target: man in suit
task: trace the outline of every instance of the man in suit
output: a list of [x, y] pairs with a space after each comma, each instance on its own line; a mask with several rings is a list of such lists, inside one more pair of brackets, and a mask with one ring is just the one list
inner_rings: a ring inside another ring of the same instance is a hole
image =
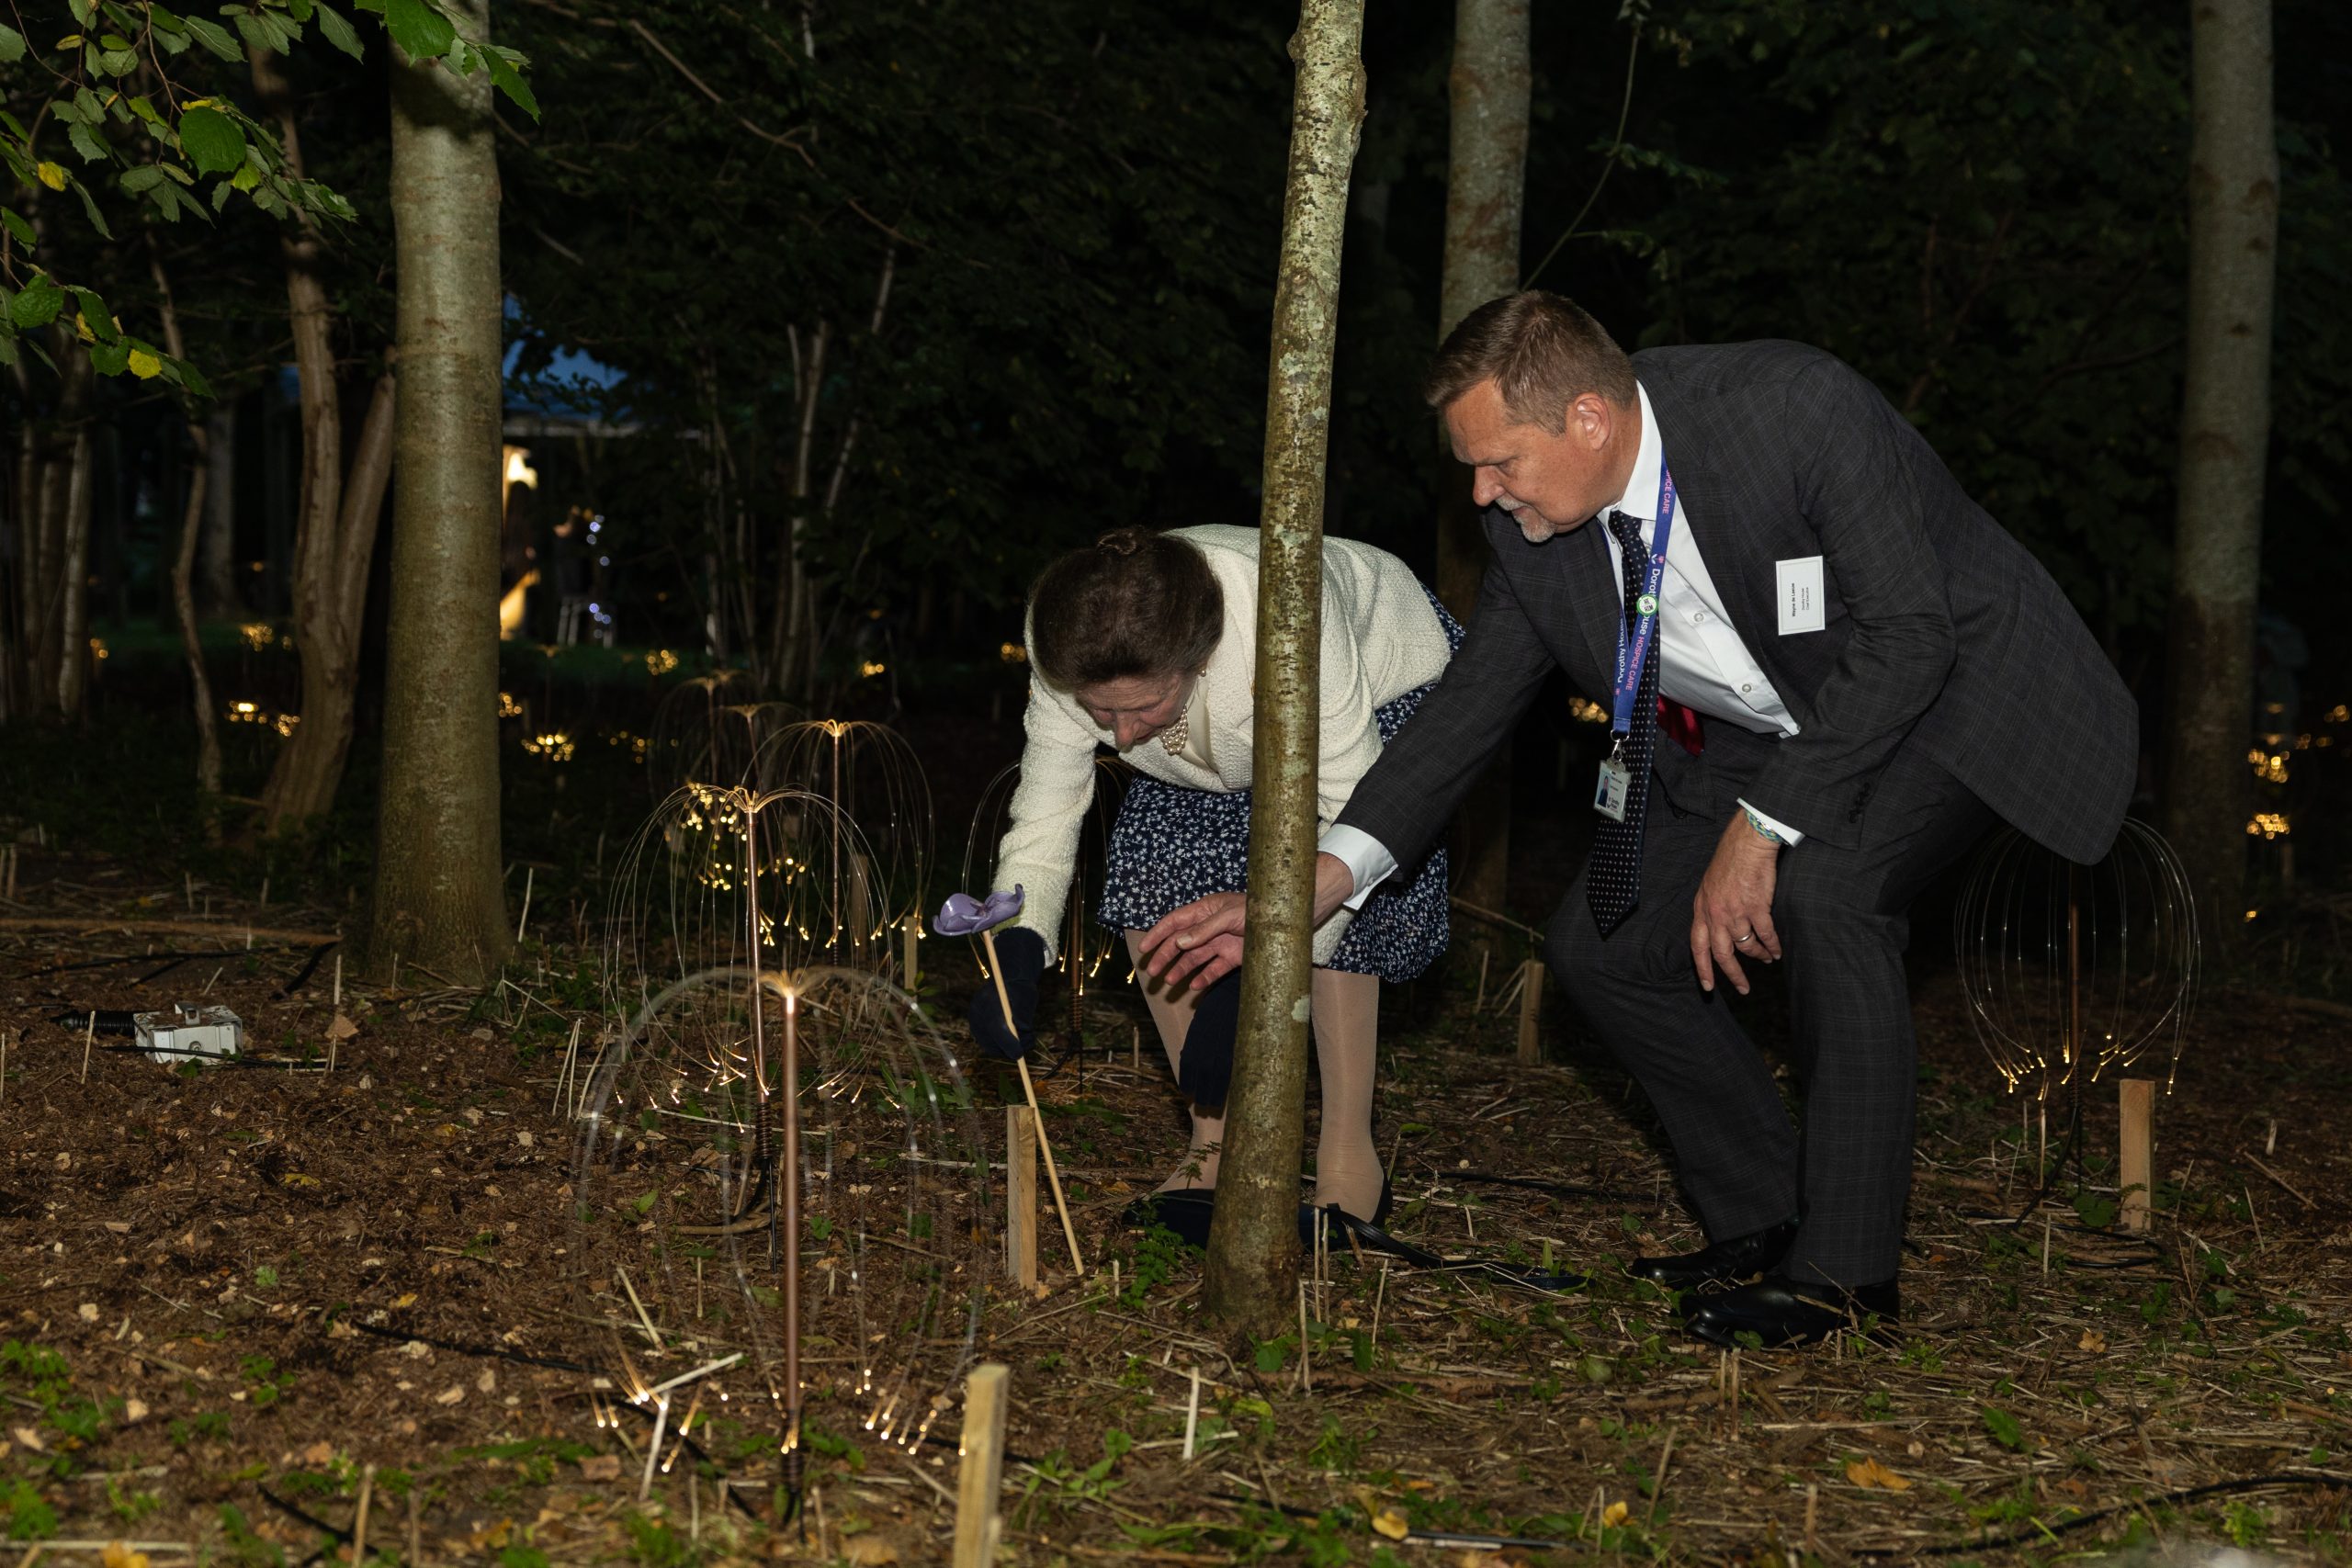
[[[2130, 696], [2061, 591], [2025, 549], [1966, 496], [1927, 444], [1866, 379], [1827, 354], [1786, 341], [1623, 352], [1568, 299], [1532, 290], [1488, 302], [1449, 335], [1427, 384], [1486, 514], [1493, 557], [1466, 642], [1422, 707], [1361, 783], [1317, 858], [1317, 919], [1422, 855], [1554, 666], [1612, 710], [1613, 754], [1595, 784], [1596, 844], [1547, 932], [1546, 961], [1572, 1002], [1646, 1089], [1672, 1140], [1681, 1182], [1711, 1239], [1695, 1254], [1640, 1259], [1634, 1273], [1684, 1291], [1692, 1332], [1717, 1344], [1812, 1342], [1856, 1321], [1892, 1323], [1914, 1134], [1915, 1045], [1903, 964], [1909, 901], [1998, 818], [2074, 861], [2100, 859], [2118, 832], [2136, 769], [2136, 714]], [[1721, 987], [1747, 994], [1747, 964], [1784, 964], [1805, 1101], [1800, 1133]], [[1179, 910], [1146, 939], [1156, 971], [1213, 977], [1238, 959], [1240, 908], [1231, 897]]]

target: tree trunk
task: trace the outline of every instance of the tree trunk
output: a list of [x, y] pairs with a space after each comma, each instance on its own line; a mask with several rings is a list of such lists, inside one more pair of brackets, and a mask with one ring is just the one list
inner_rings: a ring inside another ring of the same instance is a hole
[[208, 515], [201, 542], [201, 604], [207, 616], [225, 617], [237, 614], [241, 607], [235, 578], [235, 457], [237, 417], [233, 402], [216, 402], [207, 421], [208, 482]]
[[74, 436], [63, 489], [62, 557], [60, 569], [59, 623], [55, 694], [60, 716], [74, 718], [82, 715], [88, 666], [88, 571], [92, 515], [93, 438], [86, 427]]
[[[185, 422], [191, 457], [189, 483], [181, 533], [169, 581], [184, 651], [189, 669], [198, 740], [197, 773], [199, 790], [205, 800], [205, 830], [208, 840], [217, 840], [220, 824], [211, 807], [221, 791], [222, 761], [213, 694], [202, 649], [194, 587], [198, 546], [211, 475], [212, 424], [191, 412]], [[175, 359], [186, 359], [186, 348], [168, 277], [151, 230], [149, 236], [151, 275], [158, 289], [159, 311], [166, 350]]]
[[[262, 795], [264, 834], [275, 838], [298, 829], [332, 809], [352, 737], [367, 574], [374, 548], [390, 454], [395, 385], [390, 372], [379, 377], [348, 477], [344, 471], [342, 401], [333, 337], [335, 315], [323, 276], [324, 252], [318, 230], [306, 214], [281, 240], [297, 368], [302, 445], [291, 598], [294, 641], [302, 676], [300, 723], [281, 748]], [[276, 118], [287, 162], [297, 178], [303, 176], [303, 160], [288, 82], [279, 57], [258, 50], [252, 57], [252, 74], [260, 100]]]
[[[460, 77], [442, 64], [393, 60], [391, 205], [395, 222], [400, 382], [393, 443], [398, 483], [393, 507], [382, 788], [368, 959], [377, 974], [401, 961], [426, 966], [456, 984], [485, 984], [511, 946], [503, 908], [497, 708], [502, 381], [497, 176], [488, 72]], [[489, 0], [458, 0], [447, 7], [467, 38], [488, 39]]]
[[[1442, 274], [1440, 342], [1474, 309], [1519, 287], [1531, 93], [1530, 28], [1527, 0], [1456, 0], [1456, 35], [1450, 77], [1451, 127], [1445, 236]], [[1498, 751], [1456, 818], [1453, 846], [1456, 887], [1471, 902], [1496, 911], [1506, 908], [1510, 831], [1512, 756], [1508, 743]], [[1459, 619], [1468, 622], [1490, 554], [1466, 484], [1442, 485], [1438, 530], [1437, 582], [1439, 596]], [[1442, 421], [1437, 425], [1442, 464], [1452, 469]]]
[[1249, 941], [1219, 1191], [1204, 1279], [1204, 1309], [1221, 1328], [1270, 1337], [1290, 1320], [1297, 1278], [1297, 1215], [1308, 1041], [1317, 805], [1322, 519], [1341, 254], [1350, 174], [1363, 111], [1363, 0], [1305, 0], [1290, 51], [1297, 69], [1279, 278], [1273, 318], [1264, 466], [1255, 677], [1252, 825], [1248, 866]]
[[2194, 0], [2191, 10], [2193, 126], [2189, 178], [2189, 275], [2186, 369], [2167, 684], [2170, 708], [2165, 783], [2167, 835], [2182, 858], [2209, 930], [2228, 933], [2241, 925], [2252, 783], [2245, 758], [2254, 718], [2254, 635], [2267, 441], [2278, 169], [2273, 107], [2273, 49], [2270, 0]]

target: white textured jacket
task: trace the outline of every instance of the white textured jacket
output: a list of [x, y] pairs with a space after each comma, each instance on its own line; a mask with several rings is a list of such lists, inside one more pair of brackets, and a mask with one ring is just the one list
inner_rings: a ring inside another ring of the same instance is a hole
[[[1447, 640], [1423, 586], [1400, 559], [1360, 542], [1328, 537], [1324, 543], [1317, 810], [1320, 827], [1335, 819], [1382, 749], [1374, 714], [1380, 705], [1436, 679], [1450, 657]], [[1072, 694], [1033, 676], [1024, 720], [1027, 739], [993, 882], [999, 889], [1023, 885], [1027, 899], [1016, 923], [1037, 931], [1053, 953], [1065, 918], [1081, 821], [1092, 800], [1095, 750], [1114, 745], [1111, 732], [1094, 724]], [[1187, 709], [1190, 739], [1181, 754], [1170, 752], [1156, 736], [1121, 753], [1139, 772], [1174, 785], [1217, 793], [1250, 789], [1252, 779], [1253, 699], [1259, 530], [1205, 525], [1171, 532], [1204, 551], [1223, 592], [1225, 628]], [[1349, 918], [1342, 910], [1317, 932], [1315, 960], [1326, 961], [1343, 935]]]

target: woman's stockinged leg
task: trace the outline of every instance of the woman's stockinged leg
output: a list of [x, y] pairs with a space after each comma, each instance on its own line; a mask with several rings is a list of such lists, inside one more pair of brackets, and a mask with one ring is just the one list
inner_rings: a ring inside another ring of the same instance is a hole
[[1317, 1207], [1338, 1203], [1350, 1214], [1367, 1221], [1374, 1215], [1384, 1179], [1371, 1128], [1376, 1072], [1379, 994], [1376, 976], [1317, 967], [1312, 976], [1311, 1013], [1320, 1070], [1321, 1116], [1316, 1159]]
[[[1136, 966], [1136, 980], [1155, 1025], [1171, 1071], [1175, 1071], [1200, 993], [1190, 989], [1173, 993], [1142, 969], [1138, 947], [1141, 932], [1126, 932], [1129, 953]], [[1185, 1156], [1159, 1190], [1216, 1187], [1224, 1128], [1224, 1117], [1203, 1115], [1196, 1108], [1191, 1108], [1191, 1136]]]

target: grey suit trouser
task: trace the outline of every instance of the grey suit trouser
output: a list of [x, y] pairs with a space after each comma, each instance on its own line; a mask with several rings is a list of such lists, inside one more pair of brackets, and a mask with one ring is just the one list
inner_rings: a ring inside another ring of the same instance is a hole
[[1728, 1240], [1798, 1217], [1800, 1233], [1780, 1272], [1794, 1280], [1859, 1286], [1895, 1278], [1913, 1157], [1917, 1053], [1904, 967], [1909, 903], [1934, 874], [1965, 852], [1995, 818], [1969, 790], [1910, 747], [1898, 748], [1870, 798], [1861, 846], [1849, 851], [1814, 837], [1781, 854], [1773, 906], [1804, 1099], [1803, 1132], [1792, 1123], [1769, 1069], [1736, 1017], [1743, 1001], [1720, 976], [1713, 996], [1699, 988], [1690, 942], [1694, 895], [1745, 787], [1767, 760], [1772, 741], [1719, 725], [1709, 728], [1699, 787], [1684, 780], [1678, 807], [1654, 776], [1644, 837], [1641, 897], [1632, 915], [1605, 941], [1597, 931], [1581, 873], [1550, 924], [1545, 954], [1568, 999], [1646, 1091], [1674, 1145], [1679, 1179], [1711, 1239]]

